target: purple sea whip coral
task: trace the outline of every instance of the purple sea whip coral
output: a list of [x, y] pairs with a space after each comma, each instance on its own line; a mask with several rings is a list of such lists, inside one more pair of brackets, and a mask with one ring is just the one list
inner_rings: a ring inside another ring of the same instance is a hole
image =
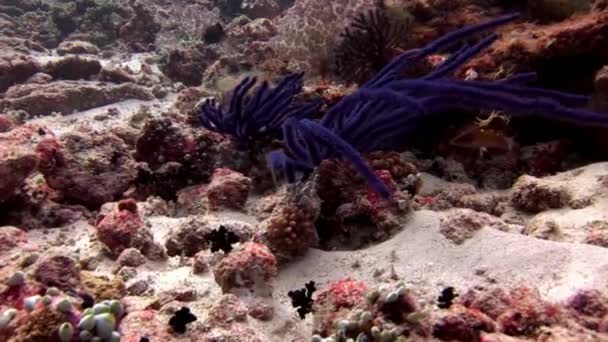
[[256, 89], [253, 95], [249, 94], [258, 79], [254, 77], [246, 77], [238, 84], [232, 92], [228, 108], [224, 109], [215, 99], [205, 100], [199, 109], [199, 118], [202, 125], [207, 129], [231, 136], [242, 146], [247, 146], [250, 141], [263, 136], [272, 136], [280, 134], [282, 124], [289, 118], [301, 118], [308, 117], [319, 110], [321, 103], [317, 101], [305, 103], [296, 103], [293, 98], [302, 91], [303, 83], [303, 73], [288, 75], [275, 87], [271, 88], [267, 81], [262, 82]]
[[517, 74], [507, 79], [495, 82], [483, 81], [465, 81], [447, 78], [450, 74], [479, 52], [493, 43], [498, 35], [492, 34], [471, 46], [464, 45], [436, 69], [421, 77], [414, 79], [403, 79], [399, 77], [404, 68], [442, 50], [452, 47], [464, 39], [485, 30], [505, 24], [517, 18], [519, 14], [512, 14], [452, 32], [443, 36], [424, 47], [407, 51], [394, 59], [373, 78], [333, 107], [318, 123], [308, 120], [289, 119], [283, 125], [286, 151], [273, 151], [267, 157], [270, 167], [284, 171], [289, 181], [295, 181], [301, 176], [306, 176], [324, 159], [343, 156], [353, 163], [356, 169], [377, 192], [387, 199], [390, 195], [390, 191], [365, 162], [360, 153], [397, 147], [403, 136], [415, 129], [416, 119], [452, 109], [480, 110], [485, 109], [503, 110], [515, 115], [542, 115], [558, 120], [566, 120], [581, 124], [608, 126], [608, 116], [575, 107], [584, 105], [589, 101], [588, 97], [531, 87], [525, 84], [537, 79], [534, 73]]

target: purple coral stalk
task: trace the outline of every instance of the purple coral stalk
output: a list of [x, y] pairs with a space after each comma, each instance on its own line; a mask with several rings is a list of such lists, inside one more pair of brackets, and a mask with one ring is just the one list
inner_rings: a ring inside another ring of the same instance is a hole
[[254, 77], [248, 77], [242, 80], [232, 92], [229, 106], [225, 109], [214, 99], [209, 99], [204, 102], [199, 109], [198, 116], [202, 125], [207, 129], [232, 136], [245, 147], [250, 140], [265, 136], [271, 136], [280, 133], [280, 127], [287, 118], [303, 118], [311, 115], [319, 110], [321, 103], [317, 101], [306, 103], [295, 103], [294, 97], [302, 91], [303, 83], [303, 73], [286, 76], [274, 89], [265, 81], [256, 89], [253, 95], [249, 94], [258, 80]]
[[357, 91], [345, 97], [324, 116], [319, 124], [306, 120], [299, 121], [295, 120], [286, 121], [283, 128], [288, 153], [278, 151], [272, 152], [268, 159], [271, 167], [285, 170], [290, 181], [297, 180], [297, 173], [306, 175], [323, 159], [344, 156], [353, 163], [362, 176], [385, 198], [391, 194], [363, 161], [359, 153], [397, 147], [403, 136], [414, 129], [418, 118], [454, 109], [500, 109], [515, 115], [537, 115], [584, 124], [608, 126], [608, 115], [577, 108], [588, 103], [588, 97], [532, 87], [525, 85], [537, 79], [534, 73], [519, 74], [498, 82], [450, 80], [449, 75], [493, 42], [498, 37], [494, 34], [480, 40], [476, 45], [462, 47], [445, 62], [427, 75], [416, 79], [399, 79], [403, 68], [443, 49], [453, 46], [465, 38], [482, 31], [493, 28], [516, 19], [519, 15], [515, 14], [502, 17], [452, 32], [432, 42], [425, 47], [408, 51], [397, 57]]

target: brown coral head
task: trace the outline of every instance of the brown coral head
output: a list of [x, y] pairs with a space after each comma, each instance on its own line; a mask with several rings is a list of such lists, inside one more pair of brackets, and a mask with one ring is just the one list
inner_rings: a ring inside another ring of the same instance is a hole
[[137, 202], [133, 199], [125, 199], [118, 202], [118, 211], [122, 211], [126, 210], [136, 214], [138, 209], [137, 204]]

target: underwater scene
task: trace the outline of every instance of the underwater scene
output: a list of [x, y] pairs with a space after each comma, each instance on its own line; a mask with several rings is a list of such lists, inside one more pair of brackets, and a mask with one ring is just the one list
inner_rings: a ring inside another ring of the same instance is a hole
[[434, 341], [477, 342], [608, 342], [608, 0], [0, 0], [0, 342], [405, 342]]

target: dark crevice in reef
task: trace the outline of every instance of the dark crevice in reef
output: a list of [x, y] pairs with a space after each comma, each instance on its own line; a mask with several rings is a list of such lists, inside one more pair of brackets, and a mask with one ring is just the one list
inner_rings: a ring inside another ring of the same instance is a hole
[[534, 86], [547, 89], [551, 89], [580, 94], [592, 94], [595, 74], [603, 66], [608, 63], [608, 58], [595, 55], [574, 55], [565, 57], [554, 57], [540, 62], [533, 66], [533, 70], [537, 72], [538, 80]]

